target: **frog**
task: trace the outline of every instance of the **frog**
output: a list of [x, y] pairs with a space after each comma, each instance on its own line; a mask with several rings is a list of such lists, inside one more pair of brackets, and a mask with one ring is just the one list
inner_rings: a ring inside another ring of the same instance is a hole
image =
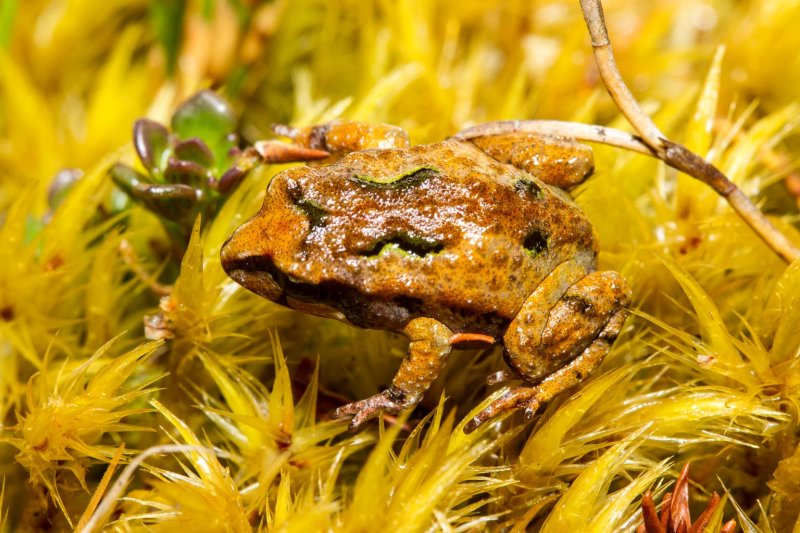
[[260, 211], [236, 229], [221, 248], [221, 266], [231, 279], [258, 295], [291, 309], [365, 328], [387, 330], [407, 337], [409, 349], [389, 387], [376, 395], [341, 406], [332, 414], [337, 418], [349, 418], [352, 431], [381, 413], [397, 414], [418, 404], [443, 368], [452, 350], [500, 345], [509, 370], [502, 375], [520, 380], [463, 425], [468, 434], [500, 414], [521, 409], [529, 420], [543, 404], [586, 380], [603, 360], [623, 328], [631, 302], [631, 292], [621, 273], [597, 269], [598, 239], [595, 229], [567, 191], [585, 181], [594, 171], [592, 148], [569, 138], [515, 132], [464, 139], [455, 136], [429, 144], [411, 145], [407, 132], [394, 125], [341, 121], [302, 128], [275, 126], [275, 132], [289, 139], [256, 142], [256, 149], [266, 163], [305, 162], [277, 173], [269, 182]]

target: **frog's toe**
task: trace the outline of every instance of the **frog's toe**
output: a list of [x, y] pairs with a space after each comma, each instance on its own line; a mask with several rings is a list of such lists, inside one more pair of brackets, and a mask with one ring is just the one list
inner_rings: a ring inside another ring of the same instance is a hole
[[536, 398], [532, 398], [522, 406], [524, 410], [524, 417], [526, 421], [532, 420], [536, 412], [541, 404]]
[[510, 390], [493, 402], [469, 421], [464, 428], [464, 433], [470, 433], [474, 431], [479, 427], [489, 420], [501, 414], [521, 408], [525, 410], [525, 418], [528, 420], [533, 417], [540, 403], [537, 397], [537, 387], [520, 386]]
[[391, 390], [388, 390], [369, 398], [342, 406], [336, 409], [333, 414], [334, 418], [344, 418], [349, 416], [353, 416], [349, 426], [350, 431], [355, 431], [366, 421], [376, 416], [383, 411], [393, 414], [398, 414], [407, 406], [405, 402], [399, 400]]

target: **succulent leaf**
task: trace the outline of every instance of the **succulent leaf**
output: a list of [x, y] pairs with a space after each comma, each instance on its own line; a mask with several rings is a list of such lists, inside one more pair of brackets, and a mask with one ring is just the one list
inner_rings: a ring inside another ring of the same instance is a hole
[[133, 195], [152, 211], [170, 220], [183, 223], [194, 219], [197, 205], [202, 197], [202, 193], [189, 185], [181, 184], [169, 184], [165, 185], [155, 184], [139, 184], [133, 190]]
[[198, 93], [178, 107], [172, 117], [171, 125], [173, 131], [181, 139], [199, 138], [203, 140], [213, 153], [215, 164], [219, 165], [227, 160], [230, 152], [236, 145], [236, 138], [235, 133], [237, 122], [237, 118], [231, 107], [222, 97], [211, 91], [206, 90]]
[[176, 142], [173, 151], [174, 156], [180, 160], [193, 162], [203, 167], [210, 168], [214, 163], [214, 157], [211, 151], [205, 143], [197, 137], [192, 138]]
[[152, 183], [149, 179], [134, 169], [122, 163], [115, 163], [110, 170], [110, 174], [114, 183], [122, 190], [131, 197], [136, 197], [135, 191], [138, 186]]
[[207, 184], [209, 176], [209, 172], [201, 165], [192, 161], [171, 158], [168, 163], [164, 173], [165, 182], [172, 184], [183, 184], [195, 188], [205, 188]]
[[164, 156], [169, 147], [170, 137], [169, 131], [161, 124], [152, 120], [146, 119], [141, 119], [136, 121], [133, 131], [133, 141], [135, 149], [143, 165], [148, 172], [154, 176], [160, 176], [162, 169]]

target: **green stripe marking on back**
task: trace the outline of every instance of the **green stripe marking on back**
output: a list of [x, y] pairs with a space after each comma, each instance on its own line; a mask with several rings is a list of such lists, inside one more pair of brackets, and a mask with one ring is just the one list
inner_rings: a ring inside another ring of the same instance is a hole
[[385, 189], [399, 189], [411, 187], [418, 185], [428, 179], [440, 174], [439, 170], [432, 167], [424, 166], [412, 169], [396, 176], [377, 178], [371, 176], [359, 175], [354, 175], [349, 179], [364, 186]]

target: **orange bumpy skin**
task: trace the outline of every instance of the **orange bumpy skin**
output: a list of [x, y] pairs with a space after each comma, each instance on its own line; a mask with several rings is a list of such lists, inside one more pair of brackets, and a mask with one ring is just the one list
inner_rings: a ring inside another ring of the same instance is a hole
[[561, 188], [581, 183], [592, 171], [592, 150], [574, 141], [521, 134], [486, 137], [466, 141], [454, 139], [409, 148], [406, 134], [393, 126], [343, 122], [299, 130], [279, 126], [275, 131], [293, 137], [298, 150], [280, 150], [284, 162], [309, 148], [329, 153], [328, 166], [299, 166], [276, 175], [269, 185], [262, 210], [233, 233], [221, 252], [222, 267], [234, 280], [261, 296], [298, 310], [368, 328], [387, 329], [405, 334], [410, 340], [409, 352], [390, 388], [374, 397], [339, 408], [338, 416], [353, 416], [352, 428], [384, 410], [395, 413], [416, 404], [438, 374], [452, 348], [471, 344], [460, 339], [493, 339], [504, 344], [507, 363], [527, 383], [510, 391], [469, 423], [468, 431], [505, 410], [523, 408], [531, 415], [539, 405], [588, 376], [607, 353], [624, 322], [630, 294], [623, 278], [614, 272], [595, 272], [597, 249], [592, 225]]

